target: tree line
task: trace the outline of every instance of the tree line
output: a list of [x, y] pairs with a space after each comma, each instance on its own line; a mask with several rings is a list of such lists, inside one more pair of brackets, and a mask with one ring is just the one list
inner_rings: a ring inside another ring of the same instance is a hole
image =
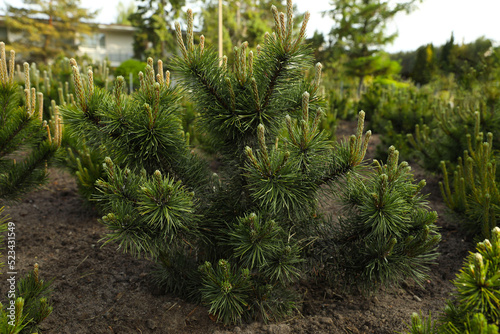
[[[367, 78], [372, 76], [395, 77], [411, 80], [420, 85], [429, 83], [436, 74], [453, 74], [463, 84], [487, 76], [498, 59], [492, 52], [492, 42], [484, 37], [468, 45], [455, 44], [453, 34], [445, 45], [436, 47], [431, 44], [422, 46], [418, 50], [390, 55], [384, 52], [384, 47], [393, 41], [398, 35], [387, 31], [387, 23], [398, 13], [418, 10], [418, 0], [409, 0], [395, 4], [386, 0], [331, 0], [323, 15], [333, 18], [330, 32], [325, 35], [316, 31], [306, 40], [315, 48], [315, 57], [325, 65], [325, 74], [338, 78], [351, 78], [356, 81], [358, 97]], [[80, 0], [24, 0], [20, 6], [6, 5], [5, 20], [7, 28], [22, 38], [6, 42], [7, 46], [17, 50], [24, 60], [30, 62], [47, 63], [59, 55], [74, 56], [79, 44], [71, 41], [80, 40], [96, 31], [97, 26], [94, 22], [99, 12], [83, 8]], [[205, 42], [208, 46], [217, 44], [218, 0], [139, 0], [128, 5], [119, 4], [116, 23], [130, 25], [136, 28], [134, 35], [134, 58], [143, 61], [149, 57], [166, 59], [178, 53], [173, 21], [183, 19], [179, 13], [188, 6], [195, 9], [195, 27], [204, 32]], [[270, 11], [272, 0], [241, 0], [237, 1], [223, 1], [224, 22], [223, 31], [224, 54], [231, 57], [233, 44], [238, 46], [246, 41], [252, 46], [262, 45], [265, 32], [270, 32], [275, 22]], [[293, 11], [298, 15], [296, 6]]]

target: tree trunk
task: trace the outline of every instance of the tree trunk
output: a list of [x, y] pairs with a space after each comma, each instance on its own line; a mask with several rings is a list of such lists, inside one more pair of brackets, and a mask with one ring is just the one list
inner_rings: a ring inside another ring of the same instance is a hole
[[361, 75], [360, 77], [359, 75], [359, 81], [357, 90], [357, 94], [358, 100], [361, 96], [361, 91], [363, 86], [364, 76], [365, 75]]

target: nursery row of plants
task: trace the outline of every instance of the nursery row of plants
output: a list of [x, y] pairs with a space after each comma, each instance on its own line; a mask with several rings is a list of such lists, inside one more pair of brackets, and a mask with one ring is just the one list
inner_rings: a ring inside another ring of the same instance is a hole
[[[104, 239], [122, 250], [156, 263], [155, 283], [165, 291], [205, 305], [220, 323], [236, 324], [253, 319], [272, 322], [291, 316], [301, 301], [295, 285], [302, 280], [321, 280], [340, 290], [373, 294], [382, 286], [390, 288], [408, 279], [422, 283], [436, 258], [440, 237], [436, 224], [437, 214], [428, 209], [423, 180], [414, 180], [409, 163], [400, 161], [401, 156], [443, 176], [442, 190], [444, 201], [456, 214], [464, 231], [477, 237], [477, 253], [469, 255], [454, 283], [458, 289], [444, 310], [443, 317], [434, 321], [413, 315], [409, 333], [496, 333], [500, 324], [500, 261], [499, 196], [496, 180], [496, 141], [498, 96], [495, 84], [488, 81], [480, 87], [488, 90], [438, 92], [405, 84], [399, 87], [371, 84], [359, 99], [322, 84], [322, 64], [314, 64], [312, 48], [304, 43], [307, 13], [299, 29], [294, 29], [292, 2], [288, 1], [286, 14], [271, 8], [276, 24], [273, 34], [266, 34], [263, 44], [252, 49], [246, 42], [234, 48], [233, 64], [218, 56], [201, 35], [195, 45], [192, 12], [188, 10], [186, 35], [176, 24], [179, 55], [169, 62], [172, 78], [161, 60], [150, 59], [138, 76], [139, 88], [127, 93], [125, 78], [110, 79], [106, 66], [80, 68], [75, 59], [62, 60], [42, 72], [34, 65], [16, 66], [14, 51], [7, 61], [4, 43], [0, 44], [0, 199], [17, 200], [44, 182], [49, 164], [69, 169], [76, 178], [81, 195], [99, 210], [108, 232]], [[15, 299], [7, 300], [1, 311], [0, 327], [3, 333], [33, 332], [51, 312], [49, 284], [40, 279], [37, 267], [17, 284]], [[346, 142], [331, 139], [336, 116], [351, 115], [357, 109], [357, 130]], [[379, 157], [370, 167], [364, 159], [372, 131], [364, 131], [365, 125], [383, 136]], [[332, 198], [343, 204], [335, 214], [320, 211], [322, 201]]]
[[393, 145], [397, 147], [403, 159], [419, 165], [430, 172], [442, 175], [444, 181], [440, 184], [442, 197], [446, 204], [456, 215], [457, 220], [465, 233], [480, 238], [490, 238], [492, 228], [499, 225], [499, 203], [496, 164], [498, 160], [498, 135], [500, 128], [498, 112], [500, 107], [499, 99], [498, 80], [479, 82], [474, 89], [466, 90], [457, 87], [453, 89], [437, 90], [432, 85], [420, 88], [407, 84], [398, 87], [376, 84], [369, 86], [361, 98], [356, 100], [347, 94], [334, 102], [341, 107], [347, 105], [366, 112], [366, 120], [372, 131], [381, 135], [381, 143], [377, 149], [377, 158], [384, 159], [387, 155], [387, 147]]

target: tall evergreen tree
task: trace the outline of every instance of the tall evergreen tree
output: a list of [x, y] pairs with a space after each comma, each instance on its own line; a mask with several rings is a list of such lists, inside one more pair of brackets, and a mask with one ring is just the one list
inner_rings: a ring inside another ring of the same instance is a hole
[[92, 33], [93, 28], [89, 21], [94, 19], [97, 12], [82, 8], [79, 0], [24, 0], [22, 5], [18, 7], [7, 4], [7, 10], [6, 25], [10, 31], [21, 35], [21, 38], [9, 41], [8, 45], [18, 51], [22, 56], [24, 60], [31, 62], [39, 62], [44, 63], [62, 53], [68, 56], [72, 56], [77, 49], [77, 38], [83, 38], [83, 35]]
[[430, 82], [434, 74], [437, 69], [436, 62], [436, 56], [434, 50], [433, 44], [428, 44], [417, 49], [416, 58], [414, 66], [411, 74], [411, 78], [418, 84], [422, 85], [426, 84]]
[[335, 39], [334, 48], [342, 49], [342, 53], [347, 54], [348, 58], [346, 65], [351, 75], [358, 78], [358, 95], [360, 92], [363, 84], [364, 78], [377, 72], [381, 72], [382, 68], [378, 65], [381, 48], [394, 40], [397, 34], [388, 34], [386, 30], [387, 22], [391, 19], [398, 13], [404, 11], [408, 12], [413, 8], [412, 6], [416, 0], [403, 1], [393, 5], [387, 0], [331, 0], [332, 9], [326, 12], [335, 20], [335, 26], [331, 29], [330, 34]]
[[132, 14], [136, 12], [137, 8], [133, 1], [126, 4], [120, 1], [118, 4], [117, 9], [118, 13], [116, 17], [116, 23], [118, 24], [127, 25], [131, 25], [130, 19], [129, 19]]
[[175, 38], [173, 32], [173, 21], [178, 18], [182, 7], [186, 4], [186, 0], [140, 0], [136, 11], [129, 16], [129, 20], [133, 26], [138, 29], [134, 34], [134, 56], [138, 59], [144, 59], [148, 57], [165, 57], [169, 55], [175, 54], [174, 50], [176, 50]]
[[452, 33], [449, 40], [443, 45], [440, 56], [439, 63], [439, 64], [441, 68], [445, 73], [449, 73], [452, 68], [452, 64], [453, 50], [455, 46], [454, 41], [454, 36], [453, 31]]

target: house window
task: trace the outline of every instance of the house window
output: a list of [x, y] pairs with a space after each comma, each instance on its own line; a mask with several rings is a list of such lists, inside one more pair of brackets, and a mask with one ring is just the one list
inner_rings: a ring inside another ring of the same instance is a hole
[[105, 48], [106, 46], [106, 41], [105, 34], [103, 33], [94, 33], [96, 34], [88, 35], [83, 35], [82, 44], [80, 44], [84, 47], [93, 48], [101, 47], [99, 48]]
[[0, 41], [8, 42], [7, 41], [7, 27], [3, 26], [5, 27], [0, 27]]
[[98, 45], [102, 48], [106, 48], [106, 38], [105, 34], [101, 33], [97, 34], [98, 36]]

